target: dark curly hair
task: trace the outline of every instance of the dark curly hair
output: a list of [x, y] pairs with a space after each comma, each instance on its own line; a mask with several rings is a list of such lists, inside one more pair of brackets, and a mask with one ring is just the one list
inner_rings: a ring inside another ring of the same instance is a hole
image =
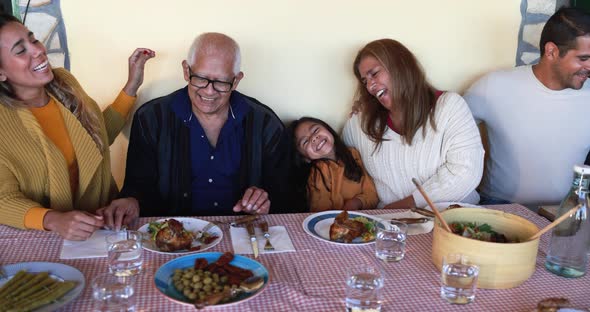
[[[291, 137], [292, 147], [294, 151], [293, 156], [294, 177], [295, 181], [296, 191], [307, 199], [308, 198], [307, 189], [307, 184], [310, 176], [313, 175], [315, 181], [316, 174], [319, 174], [325, 187], [330, 191], [324, 176], [319, 169], [318, 165], [322, 162], [329, 162], [334, 160], [325, 158], [313, 160], [308, 162], [298, 150], [297, 142], [295, 133], [297, 129], [302, 123], [307, 122], [317, 123], [327, 129], [332, 135], [334, 139], [334, 150], [337, 161], [341, 161], [344, 165], [344, 174], [346, 178], [359, 183], [363, 175], [362, 167], [357, 162], [354, 158], [351, 152], [333, 128], [323, 121], [319, 119], [311, 117], [303, 117], [292, 122], [289, 127], [289, 134]], [[310, 185], [317, 189], [317, 185]]]

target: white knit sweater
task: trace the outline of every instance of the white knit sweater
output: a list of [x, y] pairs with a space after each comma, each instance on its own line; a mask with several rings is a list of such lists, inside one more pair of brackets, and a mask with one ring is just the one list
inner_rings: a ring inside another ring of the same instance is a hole
[[373, 177], [380, 201], [379, 208], [412, 195], [418, 207], [427, 206], [426, 202], [410, 179], [415, 178], [419, 181], [433, 202], [442, 202], [457, 201], [475, 204], [479, 202], [479, 196], [475, 190], [482, 178], [484, 153], [478, 129], [469, 108], [461, 96], [455, 93], [447, 92], [440, 96], [436, 104], [434, 119], [438, 130], [434, 131], [428, 121], [425, 138], [421, 128], [416, 134], [411, 145], [406, 144], [400, 135], [388, 128], [383, 137], [388, 140], [383, 142], [379, 150], [374, 153], [375, 143], [362, 131], [360, 115], [356, 115], [349, 119], [343, 130], [343, 138], [346, 144], [359, 150], [367, 171]]

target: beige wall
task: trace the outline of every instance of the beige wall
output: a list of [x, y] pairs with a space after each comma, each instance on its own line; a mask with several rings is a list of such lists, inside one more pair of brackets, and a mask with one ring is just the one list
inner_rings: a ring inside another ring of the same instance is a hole
[[[242, 49], [242, 69], [246, 75], [240, 84], [239, 90], [260, 100], [274, 109], [283, 120], [289, 121], [305, 114], [321, 118], [337, 128], [343, 126], [356, 85], [350, 67], [357, 50], [368, 41], [385, 37], [397, 39], [410, 48], [420, 60], [431, 82], [439, 89], [463, 92], [473, 80], [489, 70], [513, 66], [520, 22], [520, 0], [485, 1], [481, 0], [398, 0], [351, 1], [343, 0], [215, 0], [211, 1], [183, 0], [170, 1], [154, 0], [61, 0], [68, 39], [72, 71], [91, 96], [104, 106], [112, 101], [126, 80], [127, 58], [135, 47], [148, 47], [157, 51], [157, 58], [149, 63], [144, 84], [138, 99], [140, 104], [152, 98], [164, 95], [187, 84], [182, 78], [181, 63], [193, 38], [201, 32], [214, 31], [226, 33], [238, 41]], [[114, 177], [121, 184], [124, 175], [127, 135], [126, 131], [112, 147]]]

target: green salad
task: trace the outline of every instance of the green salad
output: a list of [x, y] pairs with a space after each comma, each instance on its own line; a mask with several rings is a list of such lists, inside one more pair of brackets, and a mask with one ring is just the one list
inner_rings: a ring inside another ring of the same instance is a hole
[[518, 239], [510, 240], [503, 234], [501, 234], [493, 230], [492, 226], [486, 223], [479, 224], [472, 222], [453, 222], [449, 224], [449, 226], [453, 233], [460, 235], [464, 237], [470, 238], [482, 241], [490, 242], [507, 243], [513, 243], [518, 242]]
[[360, 216], [352, 218], [352, 220], [360, 222], [364, 225], [366, 230], [360, 237], [363, 242], [367, 242], [372, 241], [375, 239], [376, 227], [374, 221], [367, 218], [365, 217]]

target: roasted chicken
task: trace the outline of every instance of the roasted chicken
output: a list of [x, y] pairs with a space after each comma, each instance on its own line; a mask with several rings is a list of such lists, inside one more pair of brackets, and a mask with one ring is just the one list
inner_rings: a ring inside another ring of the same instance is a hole
[[192, 233], [184, 229], [183, 224], [175, 219], [169, 219], [153, 227], [150, 226], [150, 230], [154, 238], [156, 246], [162, 251], [169, 252], [178, 250], [189, 249], [191, 246], [194, 237]]
[[349, 220], [348, 211], [344, 211], [336, 216], [334, 222], [330, 227], [330, 240], [334, 241], [338, 241], [346, 243], [350, 243], [356, 238], [362, 236], [367, 230], [365, 226], [362, 222], [350, 219]]

